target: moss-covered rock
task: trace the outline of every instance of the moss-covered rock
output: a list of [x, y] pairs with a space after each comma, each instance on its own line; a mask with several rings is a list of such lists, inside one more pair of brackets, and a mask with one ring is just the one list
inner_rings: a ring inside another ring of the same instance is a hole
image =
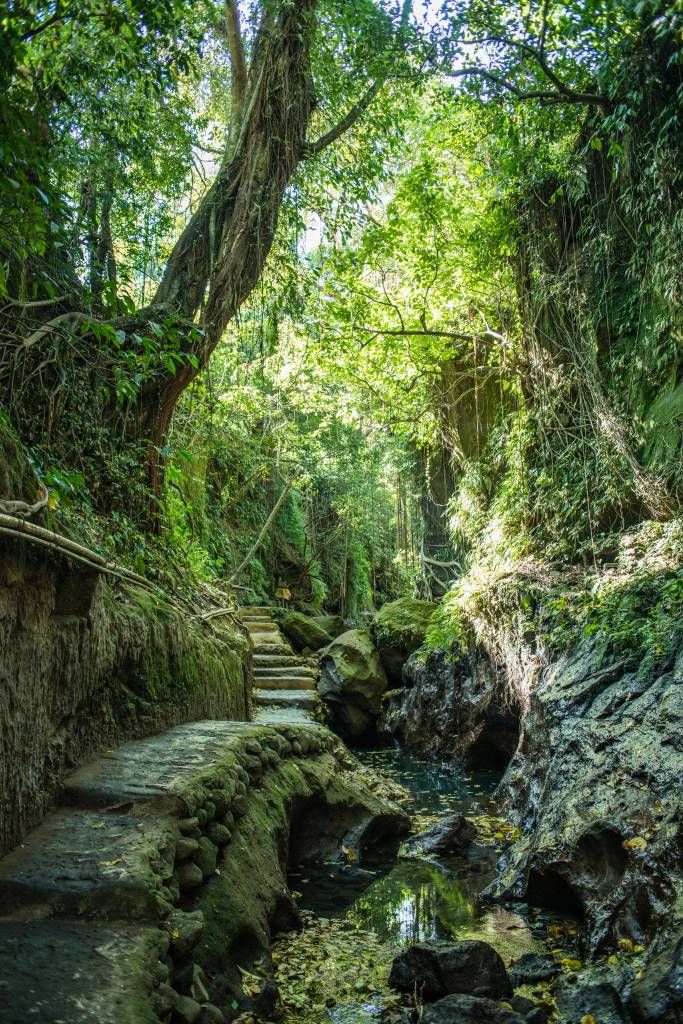
[[405, 597], [386, 604], [377, 612], [373, 621], [372, 629], [383, 666], [391, 682], [396, 685], [401, 685], [403, 667], [408, 658], [424, 641], [427, 629], [437, 606], [431, 602]]
[[327, 614], [315, 616], [313, 619], [318, 625], [334, 639], [339, 636], [347, 630], [347, 625], [342, 617], [338, 615]]
[[280, 629], [290, 641], [297, 651], [309, 650], [316, 651], [328, 645], [332, 640], [332, 635], [325, 630], [315, 619], [300, 612], [292, 611], [283, 616], [280, 621]]
[[320, 662], [320, 677], [318, 688], [321, 696], [330, 709], [334, 728], [345, 738], [353, 740], [363, 739], [372, 733], [380, 709], [382, 696], [387, 688], [387, 678], [370, 634], [364, 630], [354, 629], [344, 633], [333, 641], [325, 651]]

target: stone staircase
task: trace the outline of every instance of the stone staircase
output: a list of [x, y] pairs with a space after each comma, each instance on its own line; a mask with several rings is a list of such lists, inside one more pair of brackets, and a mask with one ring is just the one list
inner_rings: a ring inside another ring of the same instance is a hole
[[255, 683], [254, 702], [259, 711], [258, 720], [262, 721], [267, 718], [275, 721], [281, 718], [319, 718], [321, 703], [316, 690], [317, 670], [307, 659], [295, 653], [272, 617], [272, 609], [267, 606], [242, 606], [239, 611], [240, 617], [248, 632], [252, 647]]

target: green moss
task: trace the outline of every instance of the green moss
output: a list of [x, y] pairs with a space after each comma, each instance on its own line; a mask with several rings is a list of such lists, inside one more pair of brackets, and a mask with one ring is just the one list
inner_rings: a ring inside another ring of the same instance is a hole
[[436, 608], [434, 603], [408, 597], [404, 597], [384, 605], [376, 614], [374, 620], [374, 629], [377, 637], [390, 638], [414, 649], [422, 643]]

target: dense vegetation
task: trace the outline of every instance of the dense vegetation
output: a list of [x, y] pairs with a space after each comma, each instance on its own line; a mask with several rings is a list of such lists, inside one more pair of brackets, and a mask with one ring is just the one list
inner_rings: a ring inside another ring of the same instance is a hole
[[[430, 642], [445, 645], [475, 637], [512, 666], [538, 643], [561, 649], [583, 632], [651, 664], [665, 660], [680, 625], [683, 467], [682, 293], [683, 289], [683, 6], [679, 0], [585, 0], [431, 4], [415, 12], [408, 3], [280, 0], [253, 5], [89, 0], [75, 7], [56, 2], [4, 5], [0, 80], [6, 100], [0, 113], [0, 435], [8, 466], [23, 452], [48, 497], [50, 525], [173, 590], [232, 586], [251, 600], [269, 599], [277, 586], [289, 587], [297, 603], [354, 616], [404, 592], [445, 599]], [[3, 498], [34, 500], [34, 486], [15, 471], [5, 473]]]

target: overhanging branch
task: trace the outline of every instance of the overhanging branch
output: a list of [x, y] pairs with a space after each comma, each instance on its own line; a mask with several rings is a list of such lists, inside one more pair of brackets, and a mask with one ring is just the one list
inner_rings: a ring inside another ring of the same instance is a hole
[[314, 142], [307, 142], [304, 147], [302, 158], [306, 159], [316, 156], [343, 135], [353, 126], [379, 93], [384, 83], [384, 79], [377, 79], [359, 100], [335, 126]]

